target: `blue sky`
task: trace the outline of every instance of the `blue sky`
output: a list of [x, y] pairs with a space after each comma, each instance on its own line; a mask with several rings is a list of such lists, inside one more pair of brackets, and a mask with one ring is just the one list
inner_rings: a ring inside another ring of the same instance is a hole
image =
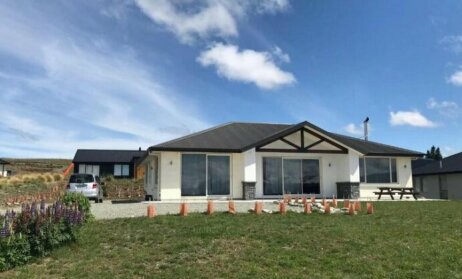
[[371, 140], [423, 151], [435, 144], [447, 155], [462, 151], [462, 107], [462, 1], [298, 1], [278, 0], [244, 1], [207, 0], [189, 1], [138, 0], [100, 1], [2, 1], [0, 7], [0, 157], [49, 157], [72, 158], [76, 148], [101, 148], [134, 149], [148, 146], [214, 125], [232, 121], [285, 123], [296, 123], [306, 120], [330, 131], [362, 137], [361, 121], [368, 115], [371, 120]]

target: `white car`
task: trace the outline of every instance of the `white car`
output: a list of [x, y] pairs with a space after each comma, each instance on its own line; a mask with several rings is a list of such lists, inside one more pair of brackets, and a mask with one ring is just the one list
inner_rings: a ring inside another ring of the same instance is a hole
[[101, 186], [105, 184], [100, 182], [99, 176], [91, 174], [72, 174], [70, 177], [69, 182], [67, 186], [67, 192], [72, 193], [81, 193], [89, 199], [95, 200], [95, 203], [103, 202], [103, 191]]

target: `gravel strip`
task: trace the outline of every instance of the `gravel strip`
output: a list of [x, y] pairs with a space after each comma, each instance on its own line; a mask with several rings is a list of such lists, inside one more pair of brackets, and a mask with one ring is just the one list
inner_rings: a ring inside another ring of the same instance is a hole
[[[178, 214], [179, 212], [181, 202], [142, 202], [136, 203], [114, 204], [107, 200], [100, 204], [92, 204], [91, 210], [96, 219], [105, 219], [124, 218], [146, 216], [147, 214], [147, 209], [148, 205], [154, 205], [158, 215]], [[188, 201], [189, 209], [189, 213], [202, 213], [206, 211], [207, 207], [207, 201]], [[246, 213], [255, 206], [255, 201], [235, 201], [235, 207], [237, 212], [242, 213]], [[228, 212], [228, 201], [214, 201], [214, 208], [215, 212]], [[263, 203], [263, 209], [267, 209], [273, 211], [278, 211], [279, 205], [271, 200], [265, 200]], [[301, 212], [304, 208], [297, 208]], [[292, 209], [292, 207], [288, 207], [287, 209]]]

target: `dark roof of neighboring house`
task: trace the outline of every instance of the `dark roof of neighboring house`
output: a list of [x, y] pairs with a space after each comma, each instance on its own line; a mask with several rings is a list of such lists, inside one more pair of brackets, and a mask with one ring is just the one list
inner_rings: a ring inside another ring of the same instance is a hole
[[7, 164], [11, 164], [9, 162], [2, 159], [0, 159], [0, 164], [6, 165]]
[[246, 123], [229, 123], [218, 126], [173, 140], [149, 147], [148, 151], [193, 151], [216, 152], [242, 152], [291, 133], [302, 127], [307, 126], [313, 130], [330, 138], [365, 155], [402, 156], [421, 157], [422, 153], [379, 143], [355, 138], [328, 132], [306, 121], [294, 125], [282, 124]]
[[133, 150], [109, 150], [87, 149], [78, 149], [74, 157], [73, 162], [76, 163], [130, 163], [136, 159], [142, 157], [147, 151]]
[[429, 164], [434, 163], [435, 161], [434, 159], [420, 158], [421, 159], [412, 160], [411, 165], [413, 172], [418, 168], [422, 167]]
[[461, 173], [462, 173], [462, 152], [445, 158], [441, 161], [434, 161], [428, 164], [413, 169], [413, 175], [417, 176], [437, 174]]

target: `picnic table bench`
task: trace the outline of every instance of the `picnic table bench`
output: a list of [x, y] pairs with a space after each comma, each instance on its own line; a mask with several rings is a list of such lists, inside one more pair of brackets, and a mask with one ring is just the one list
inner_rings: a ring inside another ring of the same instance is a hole
[[416, 192], [414, 188], [404, 187], [378, 187], [379, 191], [380, 192], [374, 192], [375, 195], [378, 195], [378, 200], [380, 200], [382, 195], [390, 195], [391, 199], [394, 200], [394, 196], [395, 194], [400, 195], [400, 200], [406, 195], [412, 195], [416, 201], [417, 199], [417, 195], [420, 193]]

